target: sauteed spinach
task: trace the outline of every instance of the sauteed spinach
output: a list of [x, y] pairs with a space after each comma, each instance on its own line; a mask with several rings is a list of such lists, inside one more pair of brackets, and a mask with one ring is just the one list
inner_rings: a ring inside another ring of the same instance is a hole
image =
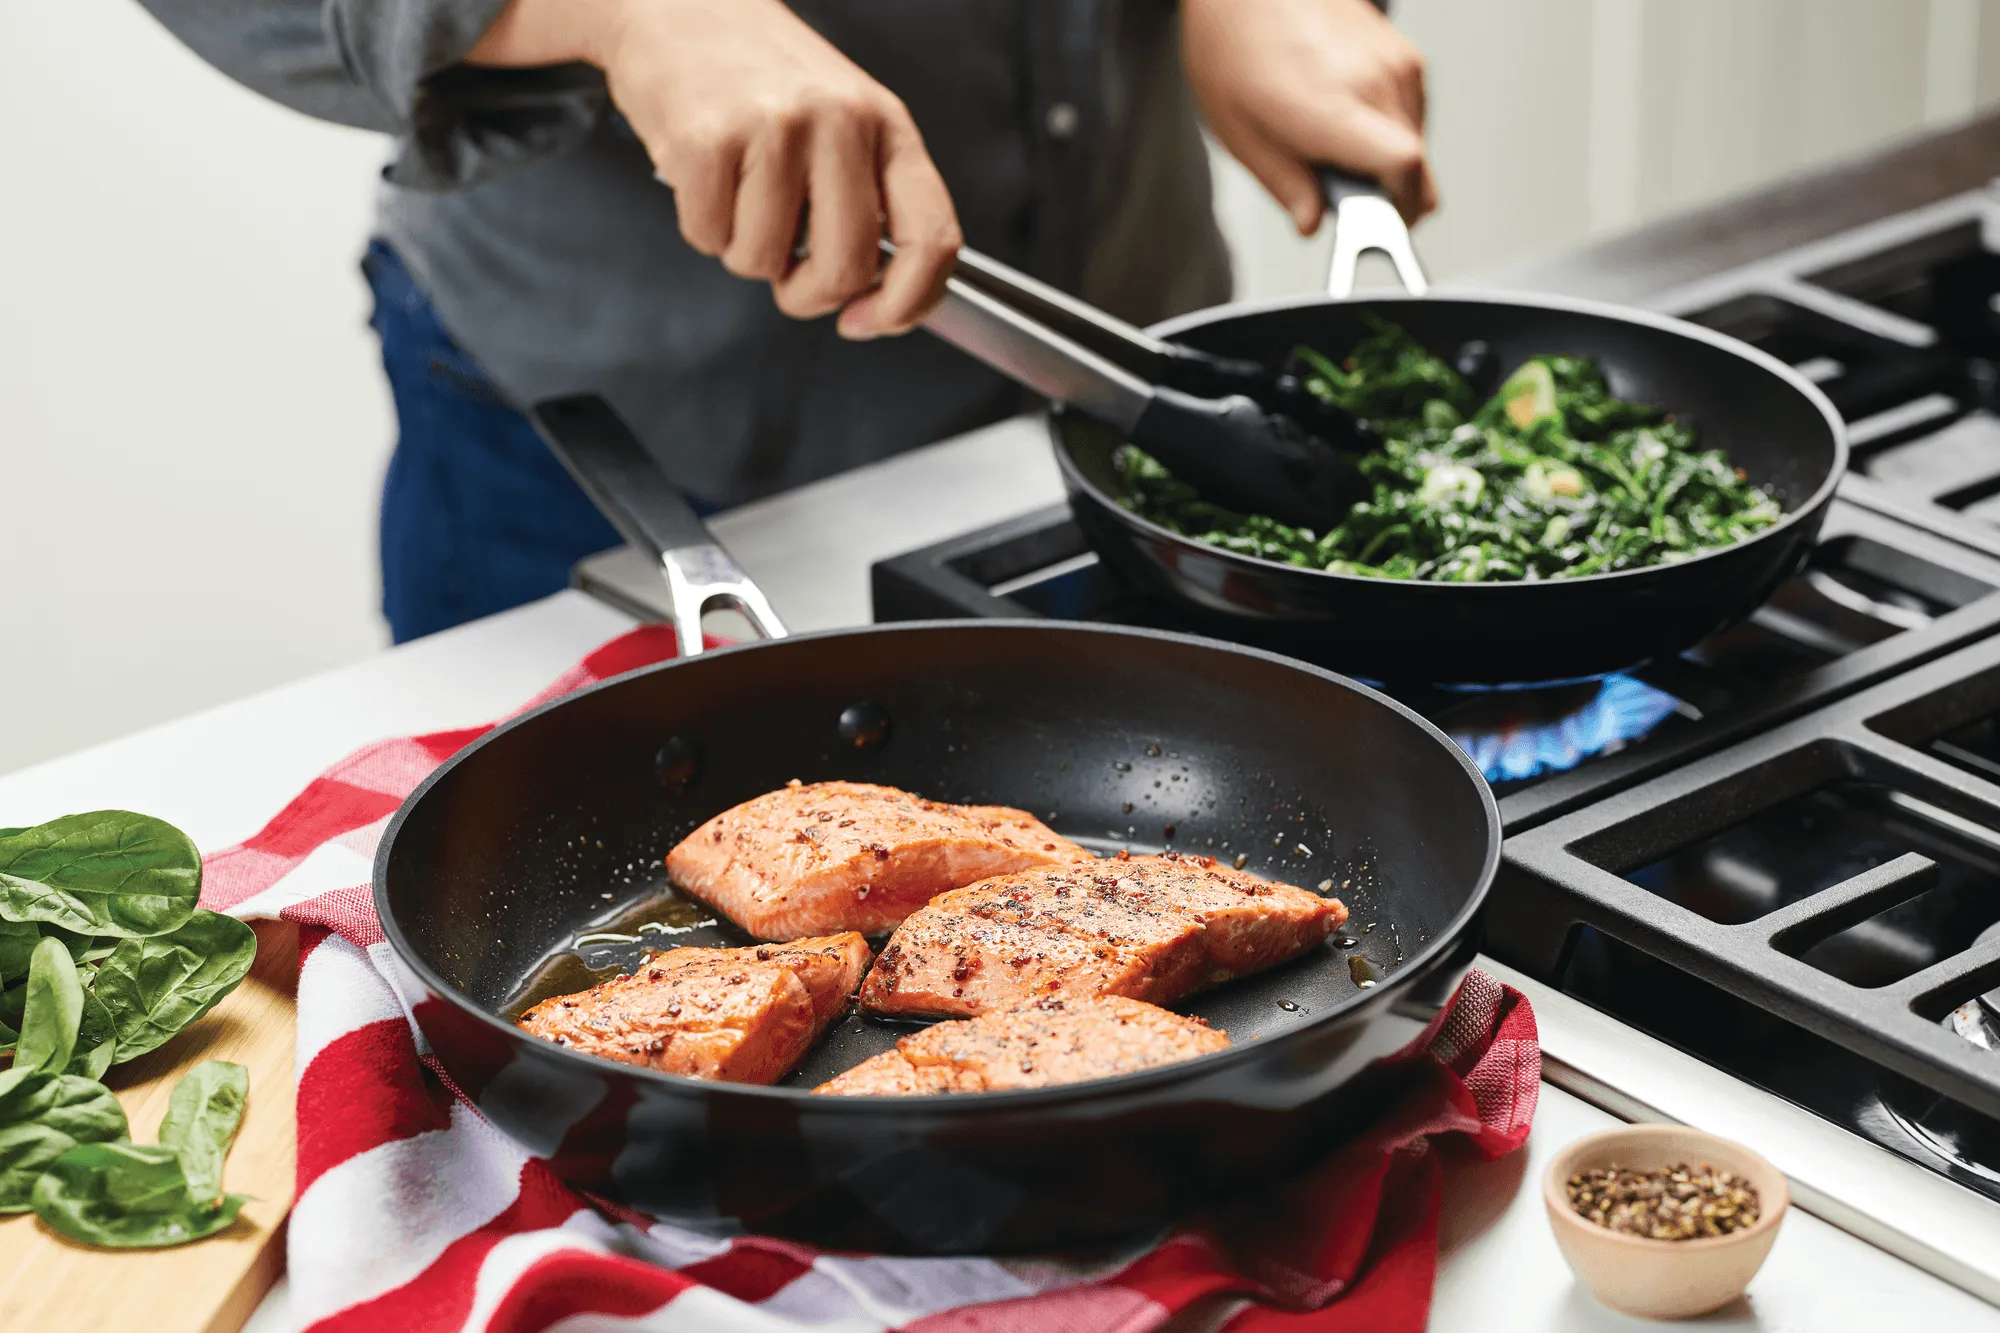
[[1692, 430], [1661, 409], [1614, 398], [1593, 360], [1541, 355], [1520, 366], [1484, 404], [1461, 373], [1398, 327], [1379, 321], [1343, 365], [1303, 346], [1294, 352], [1309, 391], [1372, 422], [1384, 442], [1359, 463], [1374, 492], [1323, 535], [1208, 503], [1144, 452], [1126, 445], [1116, 459], [1124, 485], [1121, 505], [1177, 532], [1226, 549], [1296, 566], [1374, 577], [1465, 582], [1569, 578], [1671, 562], [1741, 540], [1776, 523], [1783, 514], [1776, 499], [1746, 481], [1719, 450], [1698, 451]]

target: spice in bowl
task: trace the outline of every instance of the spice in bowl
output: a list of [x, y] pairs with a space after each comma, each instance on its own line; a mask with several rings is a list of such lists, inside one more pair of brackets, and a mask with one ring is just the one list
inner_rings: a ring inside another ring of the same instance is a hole
[[1615, 1166], [1590, 1170], [1567, 1178], [1566, 1191], [1571, 1208], [1585, 1220], [1615, 1232], [1658, 1240], [1678, 1241], [1723, 1236], [1754, 1224], [1761, 1212], [1757, 1190], [1735, 1173], [1706, 1165], [1696, 1168], [1683, 1163], [1642, 1172]]

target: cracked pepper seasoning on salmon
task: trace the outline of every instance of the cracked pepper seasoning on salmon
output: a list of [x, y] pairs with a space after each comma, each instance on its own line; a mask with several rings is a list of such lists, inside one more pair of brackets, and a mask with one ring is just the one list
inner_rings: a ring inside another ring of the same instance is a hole
[[1163, 1005], [1199, 990], [1278, 965], [1318, 945], [1345, 922], [1348, 909], [1339, 901], [1218, 864], [1210, 857], [1169, 854], [1064, 866], [1006, 875], [939, 896], [898, 926], [860, 990], [860, 1004], [871, 1013], [909, 1017], [971, 1017], [1041, 998], [1115, 995]]
[[1104, 1078], [1191, 1059], [1230, 1046], [1227, 1035], [1193, 1019], [1128, 998], [1048, 998], [974, 1019], [940, 1023], [899, 1040], [895, 1048], [871, 1058], [816, 1088], [815, 1093], [833, 1095], [917, 1095], [995, 1091], [1048, 1086]]
[[850, 930], [872, 935], [887, 932], [937, 894], [997, 875], [1094, 859], [1024, 811], [998, 806], [963, 806], [931, 801], [891, 787], [849, 782], [795, 783], [732, 808], [707, 821], [666, 856], [666, 871], [677, 889], [717, 910], [760, 939], [785, 940]]
[[685, 947], [659, 953], [635, 972], [579, 993], [551, 998], [531, 1007], [518, 1022], [522, 1029], [576, 1051], [676, 1074], [734, 1082], [771, 1084], [788, 1072], [843, 1012], [871, 958], [867, 943], [857, 932], [733, 950]]

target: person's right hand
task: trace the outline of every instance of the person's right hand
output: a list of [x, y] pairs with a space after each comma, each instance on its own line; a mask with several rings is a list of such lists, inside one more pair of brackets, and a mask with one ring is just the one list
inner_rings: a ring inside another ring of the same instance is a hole
[[1368, 0], [1181, 0], [1182, 50], [1188, 80], [1211, 130], [1289, 212], [1302, 235], [1313, 234], [1326, 206], [1315, 167], [1334, 165], [1380, 181], [1407, 222], [1414, 222], [1437, 207], [1437, 191], [1424, 146], [1426, 103], [1423, 57]]
[[[732, 274], [771, 282], [778, 307], [790, 316], [808, 318], [840, 310], [839, 330], [845, 337], [866, 338], [907, 331], [939, 301], [962, 237], [948, 193], [905, 106], [777, 0], [514, 0], [469, 54], [467, 63], [518, 66], [585, 60], [604, 69], [613, 100], [644, 143], [659, 177], [674, 190], [681, 232], [695, 250], [720, 257]], [[896, 256], [882, 269], [878, 244], [886, 226]], [[794, 259], [802, 215], [806, 215], [806, 258]]]

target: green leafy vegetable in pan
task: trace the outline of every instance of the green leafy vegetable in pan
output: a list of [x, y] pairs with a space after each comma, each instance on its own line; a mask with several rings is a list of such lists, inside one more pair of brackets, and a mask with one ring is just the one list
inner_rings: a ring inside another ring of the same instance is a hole
[[1373, 493], [1324, 535], [1208, 503], [1151, 457], [1128, 445], [1118, 454], [1123, 506], [1176, 532], [1235, 552], [1296, 566], [1371, 577], [1464, 582], [1569, 578], [1672, 562], [1739, 541], [1778, 523], [1783, 512], [1775, 499], [1747, 482], [1718, 450], [1699, 451], [1691, 430], [1660, 409], [1612, 397], [1595, 363], [1585, 358], [1543, 355], [1525, 363], [1483, 404], [1458, 372], [1399, 328], [1379, 321], [1343, 365], [1299, 347], [1311, 392], [1373, 423], [1384, 443], [1359, 463]]

